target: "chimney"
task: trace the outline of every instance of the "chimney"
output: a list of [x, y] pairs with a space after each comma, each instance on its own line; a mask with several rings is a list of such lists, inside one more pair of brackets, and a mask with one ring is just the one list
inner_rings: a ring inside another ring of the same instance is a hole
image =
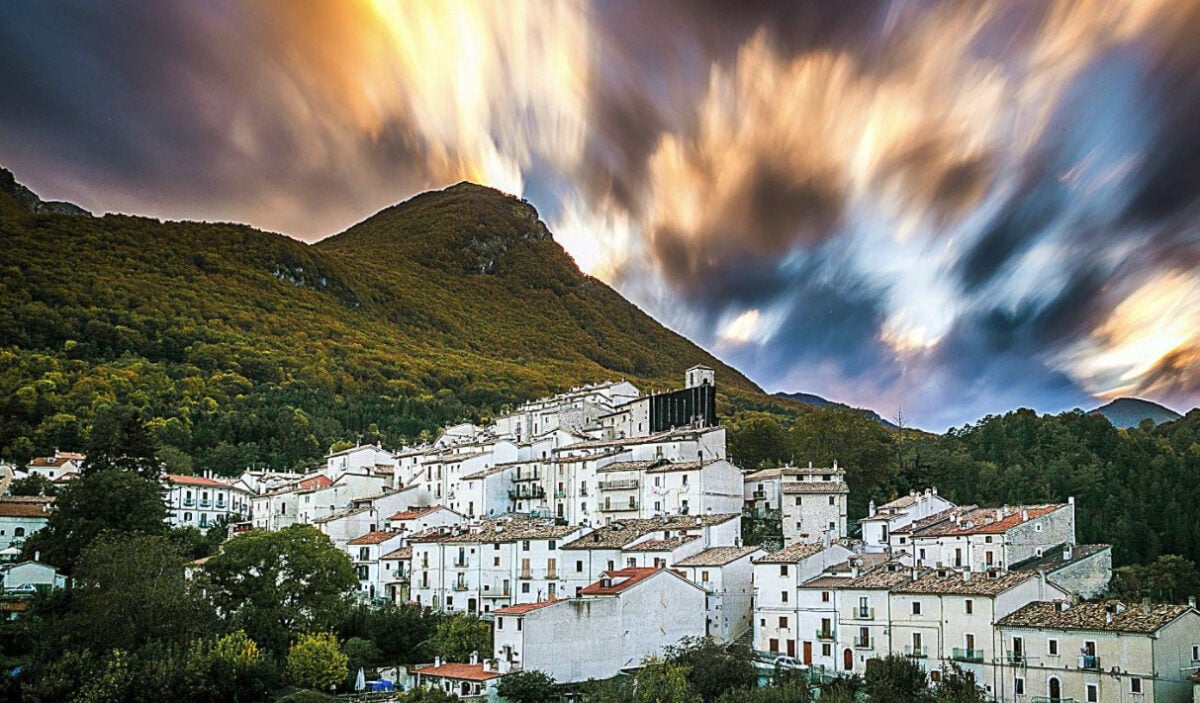
[[1062, 557], [1064, 562], [1069, 562], [1073, 557], [1073, 551], [1072, 546], [1068, 543], [1063, 547]]
[[36, 562], [40, 562], [40, 551], [35, 551], [33, 561]]
[[477, 665], [479, 662], [479, 654], [477, 650], [471, 652], [469, 664], [473, 665]]
[[1038, 569], [1037, 573], [1039, 594], [1038, 592], [1038, 601], [1045, 601], [1045, 588], [1046, 584], [1045, 571], [1042, 569]]
[[833, 462], [833, 469], [836, 471], [838, 468], [838, 463], [836, 459]]
[[875, 501], [871, 500], [868, 507], [868, 516], [873, 518], [876, 514], [876, 506]]
[[1113, 619], [1113, 613], [1110, 611], [1106, 611], [1106, 625], [1112, 625]]
[[1021, 512], [1021, 518], [1022, 522], [1025, 522], [1029, 520], [1029, 515], [1028, 510], [1023, 508]]
[[962, 578], [964, 583], [969, 583], [971, 579], [971, 571], [969, 566], [962, 571]]
[[918, 568], [914, 565], [911, 570], [911, 580], [915, 582], [919, 577], [918, 572]]
[[442, 666], [442, 660], [440, 656], [435, 656], [434, 664], [434, 668]]
[[936, 496], [937, 494], [938, 496], [938, 490], [936, 486], [933, 486], [931, 489], [932, 495]]
[[1188, 596], [1188, 607], [1195, 609], [1197, 606], [1197, 600], [1195, 596]]
[[1004, 519], [1006, 510], [1003, 508], [996, 510], [995, 520], [998, 522], [1002, 521]]
[[1147, 597], [1142, 599], [1142, 607], [1144, 615], [1149, 615], [1151, 612], [1151, 608], [1150, 599]]

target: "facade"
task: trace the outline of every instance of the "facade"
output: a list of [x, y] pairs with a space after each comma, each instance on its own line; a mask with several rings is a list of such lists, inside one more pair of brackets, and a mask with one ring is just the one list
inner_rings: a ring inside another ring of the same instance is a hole
[[916, 522], [956, 507], [953, 503], [939, 496], [935, 486], [922, 492], [913, 492], [877, 507], [872, 500], [868, 508], [868, 515], [860, 521], [863, 542], [867, 551], [885, 551], [889, 546], [906, 547], [907, 539], [893, 543], [895, 533], [906, 530]]
[[477, 657], [473, 657], [473, 661], [469, 663], [442, 662], [439, 657], [432, 666], [416, 668], [413, 672], [416, 686], [426, 688], [438, 688], [457, 697], [490, 697], [502, 675], [495, 661], [478, 661]]
[[935, 567], [940, 565], [982, 571], [995, 568], [1008, 569], [1013, 565], [1042, 556], [1057, 545], [1075, 544], [1074, 498], [1065, 504], [1056, 504], [984, 508], [962, 511], [949, 511], [949, 519], [913, 531], [910, 537], [911, 545], [917, 564]]
[[845, 481], [845, 471], [835, 464], [828, 468], [814, 468], [810, 466], [804, 469], [786, 467], [782, 470], [781, 495], [782, 530], [785, 546], [803, 542], [812, 543], [828, 539], [836, 540], [847, 537], [848, 496], [850, 491]]
[[753, 472], [745, 475], [743, 480], [744, 488], [744, 505], [746, 509], [760, 512], [781, 510], [781, 495], [783, 468], [772, 468]]
[[765, 556], [765, 552], [757, 547], [726, 546], [709, 548], [686, 558], [673, 562], [671, 568], [704, 590], [706, 618], [704, 634], [721, 642], [733, 642], [752, 628], [754, 595], [753, 578], [753, 560]]
[[998, 621], [998, 636], [1005, 653], [995, 694], [998, 701], [1069, 700], [1085, 703], [1143, 701], [1161, 703], [1184, 703], [1192, 700], [1193, 687], [1189, 677], [1200, 668], [1200, 614], [1190, 605], [1133, 604], [1111, 601], [1090, 603], [1034, 602]]
[[203, 476], [189, 476], [164, 473], [161, 480], [165, 490], [164, 499], [167, 505], [168, 521], [174, 527], [186, 526], [205, 530], [224, 521], [229, 522], [239, 522], [250, 518], [252, 497], [248, 492], [229, 483]]
[[67, 480], [77, 476], [86, 458], [83, 454], [68, 452], [63, 452], [56, 450], [52, 457], [39, 457], [32, 459], [26, 467], [27, 475], [39, 475], [51, 481]]
[[385, 567], [384, 556], [392, 553], [402, 547], [404, 538], [401, 534], [388, 531], [374, 531], [362, 535], [347, 542], [345, 548], [353, 564], [359, 580], [358, 597], [366, 599], [387, 598], [390, 572], [390, 563]]
[[798, 589], [801, 584], [819, 575], [831, 566], [848, 561], [854, 553], [842, 545], [825, 546], [811, 543], [797, 543], [753, 561], [755, 592], [754, 650], [784, 655], [795, 658], [802, 658], [805, 652], [804, 642], [811, 642], [808, 631], [800, 632], [801, 618]]
[[62, 575], [52, 566], [36, 561], [24, 561], [0, 566], [0, 576], [3, 582], [3, 587], [6, 592], [23, 591], [39, 588], [65, 588], [68, 580], [66, 576]]
[[53, 502], [53, 498], [6, 496], [0, 499], [0, 550], [12, 548], [20, 549], [28, 537], [45, 527]]
[[538, 670], [550, 674], [560, 683], [572, 683], [612, 677], [624, 670], [638, 667], [645, 657], [658, 654], [684, 637], [704, 635], [705, 629], [705, 593], [701, 588], [670, 569], [628, 568], [606, 573], [595, 583], [583, 588], [576, 598], [521, 604], [496, 610], [493, 628], [495, 655], [503, 670]]
[[1014, 570], [1045, 574], [1049, 581], [1071, 594], [1084, 599], [1094, 599], [1106, 591], [1112, 576], [1112, 564], [1111, 545], [1077, 545], [1065, 544], [1052, 547], [1044, 551], [1042, 555], [1013, 565]]

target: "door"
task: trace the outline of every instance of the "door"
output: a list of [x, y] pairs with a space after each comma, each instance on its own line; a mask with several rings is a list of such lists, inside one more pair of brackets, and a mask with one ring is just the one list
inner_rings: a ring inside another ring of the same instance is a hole
[[812, 665], [812, 642], [806, 640], [803, 644], [803, 663], [806, 665]]
[[1048, 698], [1051, 700], [1061, 700], [1061, 685], [1058, 678], [1050, 678], [1048, 684]]
[[848, 648], [844, 650], [843, 657], [843, 667], [845, 671], [851, 671], [853, 668], [853, 653], [851, 649]]
[[793, 658], [796, 656], [796, 641], [791, 639], [787, 640], [787, 656]]

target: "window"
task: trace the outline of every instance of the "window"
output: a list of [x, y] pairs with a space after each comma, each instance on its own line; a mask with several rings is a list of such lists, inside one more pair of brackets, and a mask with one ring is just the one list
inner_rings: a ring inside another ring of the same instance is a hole
[[965, 614], [973, 614], [973, 599], [966, 599], [964, 602], [965, 610]]
[[1191, 658], [1193, 662], [1200, 661], [1200, 645], [1193, 645], [1191, 649]]
[[1024, 678], [1018, 677], [1014, 681], [1014, 693], [1017, 695], [1024, 695], [1025, 687], [1025, 682]]
[[788, 592], [786, 591], [782, 591], [781, 594], [781, 602], [786, 603], [788, 602]]
[[830, 496], [828, 497], [829, 505], [832, 506], [836, 505], [836, 500], [835, 496]]
[[778, 625], [779, 629], [788, 629], [788, 619], [785, 615], [778, 618]]
[[530, 592], [530, 583], [527, 581], [522, 583], [522, 593], [526, 594]]
[[576, 572], [580, 574], [583, 570], [583, 563], [581, 560], [577, 560], [576, 565]]
[[771, 638], [769, 642], [769, 651], [775, 653], [779, 652], [779, 643], [778, 639]]
[[987, 544], [993, 543], [993, 536], [989, 536], [991, 535], [985, 537], [985, 543], [989, 543]]
[[1130, 693], [1135, 694], [1143, 694], [1142, 679], [1137, 677], [1130, 677]]
[[802, 500], [800, 496], [796, 496], [795, 499], [795, 506], [801, 506], [802, 504]]
[[788, 565], [784, 564], [780, 566], [780, 576], [788, 576]]
[[1059, 646], [1058, 640], [1054, 639], [1048, 639], [1048, 656], [1059, 656]]
[[1095, 684], [1086, 684], [1086, 694], [1085, 699], [1087, 703], [1098, 703], [1099, 699], [1098, 692], [1098, 686]]
[[923, 549], [919, 549], [918, 556], [918, 558], [922, 561], [926, 559], [926, 553], [925, 549], [921, 548]]
[[549, 540], [548, 545], [548, 550], [552, 551], [556, 550], [556, 540]]
[[16, 527], [13, 532], [14, 537], [23, 537], [26, 533], [26, 529], [23, 527]]
[[830, 591], [823, 591], [821, 595], [821, 600], [826, 603], [830, 602]]
[[504, 618], [502, 617], [497, 617], [496, 620], [496, 627], [498, 630], [503, 629], [503, 624]]
[[832, 532], [832, 531], [836, 531], [836, 523], [832, 521], [831, 520], [828, 524], [828, 530]]
[[530, 551], [530, 541], [528, 540], [523, 540], [522, 543], [522, 551]]
[[654, 511], [657, 512], [661, 512], [661, 501], [655, 501], [654, 504]]
[[994, 565], [994, 552], [990, 550], [985, 552], [985, 562], [988, 567]]
[[499, 556], [495, 556], [493, 560], [494, 566], [498, 567], [499, 565], [500, 567], [500, 558]]
[[682, 478], [682, 485], [685, 485], [684, 486], [688, 485], [688, 475], [683, 473]]
[[822, 656], [827, 657], [832, 656], [831, 651], [831, 644], [827, 643], [822, 643], [821, 650]]
[[797, 521], [796, 524], [795, 528], [797, 532], [801, 531], [802, 529], [802, 521]]
[[494, 551], [499, 551], [500, 549], [500, 543], [496, 542], [494, 544], [493, 542], [493, 547]]

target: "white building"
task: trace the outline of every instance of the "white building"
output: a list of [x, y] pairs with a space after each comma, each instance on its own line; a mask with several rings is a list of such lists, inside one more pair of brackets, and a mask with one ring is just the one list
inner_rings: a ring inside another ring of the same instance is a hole
[[86, 458], [83, 454], [68, 452], [63, 452], [56, 450], [52, 457], [38, 457], [31, 460], [26, 469], [28, 475], [39, 475], [51, 481], [57, 481], [68, 480], [78, 475]]
[[562, 683], [572, 683], [612, 677], [624, 670], [635, 668], [648, 656], [661, 654], [666, 647], [677, 644], [683, 637], [699, 637], [705, 633], [705, 593], [700, 587], [670, 570], [647, 568], [627, 568], [605, 573], [599, 581], [582, 589], [578, 598], [523, 604], [496, 610], [493, 631], [496, 658], [502, 669], [543, 671]]
[[395, 531], [412, 534], [436, 527], [462, 524], [467, 521], [464, 516], [443, 506], [435, 505], [426, 507], [411, 506], [388, 517], [388, 526]]
[[161, 481], [165, 489], [164, 498], [167, 504], [168, 522], [174, 527], [185, 526], [206, 530], [224, 520], [228, 522], [239, 522], [250, 518], [253, 497], [243, 489], [234, 487], [230, 483], [202, 476], [191, 476], [171, 474], [163, 474]]
[[30, 496], [4, 496], [0, 501], [0, 549], [21, 548], [28, 537], [45, 527], [54, 499], [50, 497]]
[[723, 546], [710, 548], [672, 563], [671, 568], [683, 574], [687, 579], [700, 586], [705, 592], [705, 606], [706, 614], [705, 635], [722, 642], [732, 642], [752, 628], [754, 595], [752, 560], [766, 555], [760, 547]]
[[1004, 653], [994, 694], [999, 702], [1024, 702], [1032, 700], [1072, 700], [1082, 703], [1111, 703], [1139, 701], [1162, 703], [1184, 703], [1192, 700], [1193, 690], [1189, 677], [1200, 669], [1200, 615], [1194, 607], [1181, 605], [1126, 604], [1118, 601], [1088, 603], [1034, 602], [998, 621], [998, 646]]
[[747, 510], [762, 511], [777, 511], [781, 510], [783, 467], [755, 471], [745, 475], [743, 480], [744, 488], [744, 504]]
[[501, 676], [499, 668], [494, 660], [478, 661], [477, 656], [469, 663], [442, 662], [439, 657], [433, 665], [414, 669], [413, 674], [416, 686], [426, 688], [438, 688], [457, 697], [478, 697], [487, 701], [493, 698], [496, 686]]
[[1061, 544], [1075, 544], [1074, 498], [1065, 504], [1035, 505], [948, 511], [949, 518], [914, 531], [909, 535], [910, 549], [918, 565], [933, 566], [943, 565], [956, 568], [968, 568], [977, 572], [995, 568], [1008, 569], [1014, 564], [1040, 557]]
[[402, 534], [388, 531], [372, 531], [350, 540], [346, 544], [345, 549], [353, 564], [359, 580], [358, 596], [370, 600], [385, 598], [388, 591], [390, 568], [385, 568], [383, 557], [403, 547], [404, 538]]
[[326, 464], [323, 472], [329, 479], [335, 479], [342, 474], [383, 475], [390, 479], [394, 475], [397, 465], [396, 457], [390, 452], [376, 445], [355, 445], [357, 446], [326, 455]]
[[66, 576], [62, 575], [52, 566], [36, 561], [24, 561], [0, 566], [0, 579], [2, 579], [4, 591], [9, 592], [15, 591], [19, 592], [41, 587], [50, 588], [65, 588], [68, 580]]
[[845, 471], [837, 466], [836, 461], [831, 468], [803, 468], [785, 467], [782, 472], [781, 497], [782, 509], [782, 531], [785, 545], [801, 542], [818, 542], [828, 539], [837, 540], [847, 536], [847, 524], [849, 488], [845, 482]]
[[893, 534], [911, 526], [915, 522], [943, 512], [955, 507], [953, 503], [939, 496], [936, 487], [920, 492], [913, 492], [877, 507], [872, 500], [869, 506], [867, 517], [861, 519], [862, 537], [866, 551], [883, 551], [892, 545]]
[[812, 543], [797, 543], [753, 561], [755, 593], [754, 649], [796, 658], [802, 654], [801, 644], [809, 639], [807, 631], [801, 632], [798, 589], [802, 583], [816, 577], [833, 565], [846, 561], [854, 554], [843, 546], [835, 544], [828, 547]]

